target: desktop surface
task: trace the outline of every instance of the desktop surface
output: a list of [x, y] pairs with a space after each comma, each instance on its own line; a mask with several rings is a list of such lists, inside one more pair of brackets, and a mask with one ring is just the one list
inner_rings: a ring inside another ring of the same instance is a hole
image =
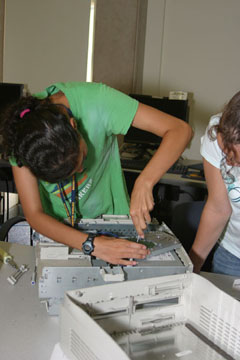
[[[14, 286], [8, 283], [7, 277], [15, 271], [9, 265], [0, 263], [0, 307], [1, 325], [0, 352], [5, 359], [12, 360], [20, 359], [29, 360], [35, 360], [50, 359], [55, 344], [59, 342], [59, 318], [54, 316], [49, 316], [44, 305], [39, 300], [37, 286], [31, 285], [31, 277], [35, 264], [35, 252], [34, 247], [12, 243], [0, 242], [0, 247], [4, 249], [14, 256], [14, 259], [18, 265], [23, 264], [29, 265], [30, 270], [19, 279], [18, 283]], [[201, 273], [201, 275], [205, 277], [221, 289], [237, 299], [240, 299], [240, 290], [233, 289], [233, 283], [238, 277], [224, 276], [219, 274]]]
[[[130, 170], [142, 171], [149, 161], [154, 154], [157, 148], [156, 144], [147, 144], [127, 143], [123, 143], [120, 150], [120, 155], [122, 168], [126, 171]], [[180, 159], [176, 162], [168, 169], [167, 174], [176, 174], [186, 179], [202, 181], [205, 181], [202, 162], [196, 161], [192, 161], [188, 162]]]
[[35, 250], [32, 246], [13, 243], [9, 243], [0, 241], [0, 247], [13, 256], [18, 266], [25, 264], [29, 266], [29, 270], [25, 272], [15, 285], [11, 285], [7, 280], [8, 276], [12, 275], [16, 270], [9, 265], [0, 262], [0, 312], [1, 326], [0, 349], [1, 359], [14, 360], [18, 359], [31, 360], [35, 360], [50, 359], [51, 354], [55, 343], [58, 342], [58, 317], [50, 317], [47, 313], [45, 305], [39, 301], [37, 285], [31, 285], [31, 278], [35, 265]]

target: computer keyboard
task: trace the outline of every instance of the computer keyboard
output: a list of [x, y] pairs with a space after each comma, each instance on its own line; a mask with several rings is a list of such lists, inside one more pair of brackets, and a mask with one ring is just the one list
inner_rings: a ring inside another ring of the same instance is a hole
[[[129, 169], [136, 170], [140, 171], [144, 169], [147, 164], [154, 154], [156, 150], [154, 147], [138, 144], [124, 143], [121, 148], [120, 152], [121, 158], [121, 164], [123, 169]], [[183, 165], [181, 160], [178, 160], [168, 169], [167, 173], [172, 174], [186, 175], [188, 171], [188, 165]]]
[[184, 165], [178, 162], [174, 163], [168, 170], [167, 173], [174, 174], [178, 174], [183, 175], [187, 174], [188, 168], [188, 166], [186, 165]]

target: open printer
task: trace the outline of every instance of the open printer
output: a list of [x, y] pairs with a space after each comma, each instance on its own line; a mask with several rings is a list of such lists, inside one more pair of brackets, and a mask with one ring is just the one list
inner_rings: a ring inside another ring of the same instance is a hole
[[83, 360], [87, 359], [110, 360], [114, 359], [121, 360], [153, 360], [157, 359], [172, 360], [224, 360], [240, 360], [240, 302], [223, 292], [201, 276], [193, 273], [185, 273], [130, 281], [96, 287], [74, 290], [66, 293], [64, 302], [61, 307], [60, 324], [60, 343], [55, 346], [54, 351], [58, 348], [64, 355], [64, 359], [73, 360]]
[[[151, 251], [150, 255], [135, 266], [113, 266], [101, 260], [92, 258], [41, 236], [36, 247], [36, 258], [38, 271], [39, 295], [41, 301], [45, 301], [50, 315], [60, 314], [60, 343], [54, 348], [52, 359], [56, 350], [62, 352], [62, 358], [72, 360], [110, 360], [114, 358], [119, 360], [136, 359], [141, 360], [156, 359], [173, 360], [180, 359], [203, 360], [240, 359], [240, 303], [216, 287], [206, 279], [192, 272], [193, 266], [182, 245], [166, 225], [152, 222], [147, 228], [144, 241]], [[83, 219], [78, 222], [79, 230], [89, 233], [102, 233], [126, 238], [132, 241], [137, 241], [137, 234], [130, 218], [125, 216], [104, 216], [98, 219]]]

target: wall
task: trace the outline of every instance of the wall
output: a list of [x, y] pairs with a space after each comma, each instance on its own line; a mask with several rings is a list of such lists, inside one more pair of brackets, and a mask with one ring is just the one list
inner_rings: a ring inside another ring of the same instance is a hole
[[4, 14], [5, 0], [0, 0], [0, 81], [2, 81], [3, 77], [3, 49], [4, 31]]
[[190, 123], [195, 131], [195, 135], [190, 147], [184, 153], [185, 157], [199, 159], [201, 158], [199, 153], [200, 139], [211, 115], [220, 111], [224, 105], [239, 89], [239, 76], [240, 50], [239, 44], [240, 23], [239, 19], [240, 7], [240, 2], [235, 0], [148, 0], [148, 10], [143, 79], [143, 93], [167, 97], [170, 90], [181, 90], [188, 91], [192, 100], [190, 115]]
[[94, 55], [93, 74], [93, 81], [102, 82], [119, 90], [128, 93], [141, 91], [143, 66], [146, 18], [147, 0], [97, 0], [96, 15]]
[[[26, 84], [29, 90], [33, 92], [41, 90], [51, 83], [59, 81], [85, 81], [86, 77], [88, 42], [88, 35], [90, 0], [70, 0], [66, 1], [62, 0], [43, 0], [39, 1], [33, 0], [12, 0], [8, 1], [0, 0], [0, 80], [5, 82], [22, 83]], [[15, 194], [10, 194], [10, 204], [11, 210], [15, 209], [14, 205], [18, 204], [18, 196]], [[4, 14], [5, 16], [5, 27], [4, 24]]]
[[86, 77], [89, 20], [90, 0], [70, 0], [66, 1], [62, 0], [12, 0], [6, 2], [5, 29], [4, 61], [3, 66], [3, 80], [6, 82], [18, 82], [27, 84], [31, 92], [39, 91], [51, 83], [58, 81], [85, 81]]

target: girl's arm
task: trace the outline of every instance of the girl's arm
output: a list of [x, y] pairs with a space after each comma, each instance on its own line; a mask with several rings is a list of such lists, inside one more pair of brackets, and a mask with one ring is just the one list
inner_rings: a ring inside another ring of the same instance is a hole
[[219, 238], [231, 214], [232, 210], [228, 197], [226, 187], [224, 183], [219, 169], [216, 168], [204, 159], [203, 162], [208, 191], [208, 198], [203, 210], [201, 217], [199, 226], [195, 240], [190, 251], [190, 257], [194, 265], [194, 271], [199, 273], [202, 266], [211, 250]]
[[152, 158], [136, 180], [131, 197], [130, 214], [139, 235], [143, 237], [143, 231], [146, 227], [146, 223], [150, 222], [151, 220], [149, 212], [154, 208], [154, 201], [152, 191], [154, 186], [175, 161], [177, 161], [191, 139], [193, 134], [190, 126], [183, 121], [149, 106], [139, 103], [138, 109], [132, 124], [135, 127], [152, 133], [163, 138], [160, 145]]
[[[40, 233], [56, 241], [64, 244], [70, 247], [82, 250], [82, 243], [87, 239], [88, 235], [58, 221], [52, 217], [44, 213], [41, 203], [37, 180], [27, 167], [20, 167], [13, 166], [13, 173], [16, 186], [20, 199], [24, 214], [30, 226]], [[131, 265], [135, 265], [137, 261], [129, 261], [125, 259], [140, 259], [145, 258], [148, 253], [146, 246], [125, 240], [101, 236], [95, 238], [94, 243], [95, 248], [92, 254], [112, 264]]]

